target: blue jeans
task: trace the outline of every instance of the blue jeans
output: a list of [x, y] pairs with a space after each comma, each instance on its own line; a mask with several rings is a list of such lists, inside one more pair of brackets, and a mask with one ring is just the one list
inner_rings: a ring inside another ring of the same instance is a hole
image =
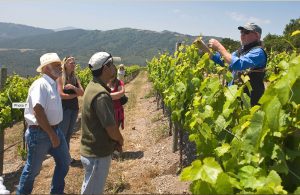
[[28, 146], [27, 160], [22, 172], [16, 194], [31, 194], [33, 188], [33, 184], [36, 176], [38, 175], [41, 168], [43, 162], [47, 154], [50, 154], [54, 159], [56, 164], [52, 181], [50, 194], [64, 194], [64, 189], [65, 183], [64, 179], [68, 172], [69, 168], [70, 160], [70, 156], [64, 136], [60, 129], [56, 127], [55, 131], [60, 139], [60, 144], [57, 148], [53, 148], [50, 140], [46, 132], [39, 128], [28, 128], [25, 134], [25, 138]]
[[59, 125], [60, 128], [64, 134], [67, 144], [67, 145], [69, 149], [69, 145], [72, 134], [73, 133], [76, 122], [76, 121], [78, 114], [78, 110], [64, 108], [63, 111], [63, 119], [61, 123]]
[[107, 176], [108, 176], [110, 164], [111, 164], [111, 155], [110, 156], [94, 158], [81, 156], [81, 161], [83, 165], [85, 172], [84, 179], [81, 190], [81, 194], [103, 194], [104, 189]]

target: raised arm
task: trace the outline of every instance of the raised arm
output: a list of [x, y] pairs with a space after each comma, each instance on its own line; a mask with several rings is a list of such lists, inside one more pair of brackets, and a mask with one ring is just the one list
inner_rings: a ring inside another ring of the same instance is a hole
[[123, 81], [116, 81], [121, 83], [120, 84], [118, 87], [118, 91], [116, 92], [110, 93], [111, 96], [113, 100], [116, 100], [121, 98], [125, 93], [125, 86]]

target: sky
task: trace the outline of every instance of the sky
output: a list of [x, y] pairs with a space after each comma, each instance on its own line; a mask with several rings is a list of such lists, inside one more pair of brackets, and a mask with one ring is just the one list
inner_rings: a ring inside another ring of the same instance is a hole
[[201, 1], [195, 1], [147, 0], [54, 0], [0, 0], [0, 22], [4, 22], [22, 24], [41, 28], [54, 29], [72, 26], [73, 27], [92, 30], [109, 30], [128, 27], [131, 28], [157, 31], [159, 32], [165, 30], [197, 36], [201, 35], [206, 36], [214, 36], [230, 38], [236, 40], [240, 40], [240, 34], [237, 27], [248, 22], [255, 22], [263, 29], [262, 38], [269, 33], [278, 35], [282, 35], [285, 26], [293, 19], [300, 18], [300, 1], [227, 1], [223, 0]]

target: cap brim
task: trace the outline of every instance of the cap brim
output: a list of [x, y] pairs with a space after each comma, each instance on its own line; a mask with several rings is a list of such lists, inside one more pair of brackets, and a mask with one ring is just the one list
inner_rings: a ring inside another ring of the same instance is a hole
[[111, 57], [113, 58], [113, 62], [116, 63], [117, 62], [121, 62], [121, 57]]
[[242, 26], [239, 26], [238, 29], [241, 30], [246, 30], [253, 31], [253, 29]]

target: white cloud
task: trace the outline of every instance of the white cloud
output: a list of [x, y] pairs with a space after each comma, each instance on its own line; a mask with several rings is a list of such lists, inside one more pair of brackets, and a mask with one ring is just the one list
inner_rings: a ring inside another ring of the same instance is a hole
[[177, 9], [173, 9], [172, 12], [176, 14], [178, 14], [182, 12], [181, 10]]
[[235, 12], [228, 12], [225, 14], [229, 15], [230, 18], [236, 21], [240, 22], [241, 21], [245, 22], [246, 18], [246, 16], [242, 14]]
[[178, 9], [173, 9], [172, 12], [173, 14], [177, 15], [178, 18], [183, 19], [187, 19], [191, 18], [191, 16], [183, 12], [182, 10]]
[[228, 15], [231, 19], [235, 21], [247, 23], [249, 22], [253, 22], [260, 25], [265, 24], [269, 24], [272, 22], [268, 19], [263, 19], [252, 16], [247, 16], [243, 14], [235, 12], [227, 12], [226, 15]]
[[248, 18], [250, 19], [246, 22], [253, 22], [257, 24], [269, 24], [272, 22], [268, 19], [262, 19], [254, 17], [253, 18], [252, 16]]

